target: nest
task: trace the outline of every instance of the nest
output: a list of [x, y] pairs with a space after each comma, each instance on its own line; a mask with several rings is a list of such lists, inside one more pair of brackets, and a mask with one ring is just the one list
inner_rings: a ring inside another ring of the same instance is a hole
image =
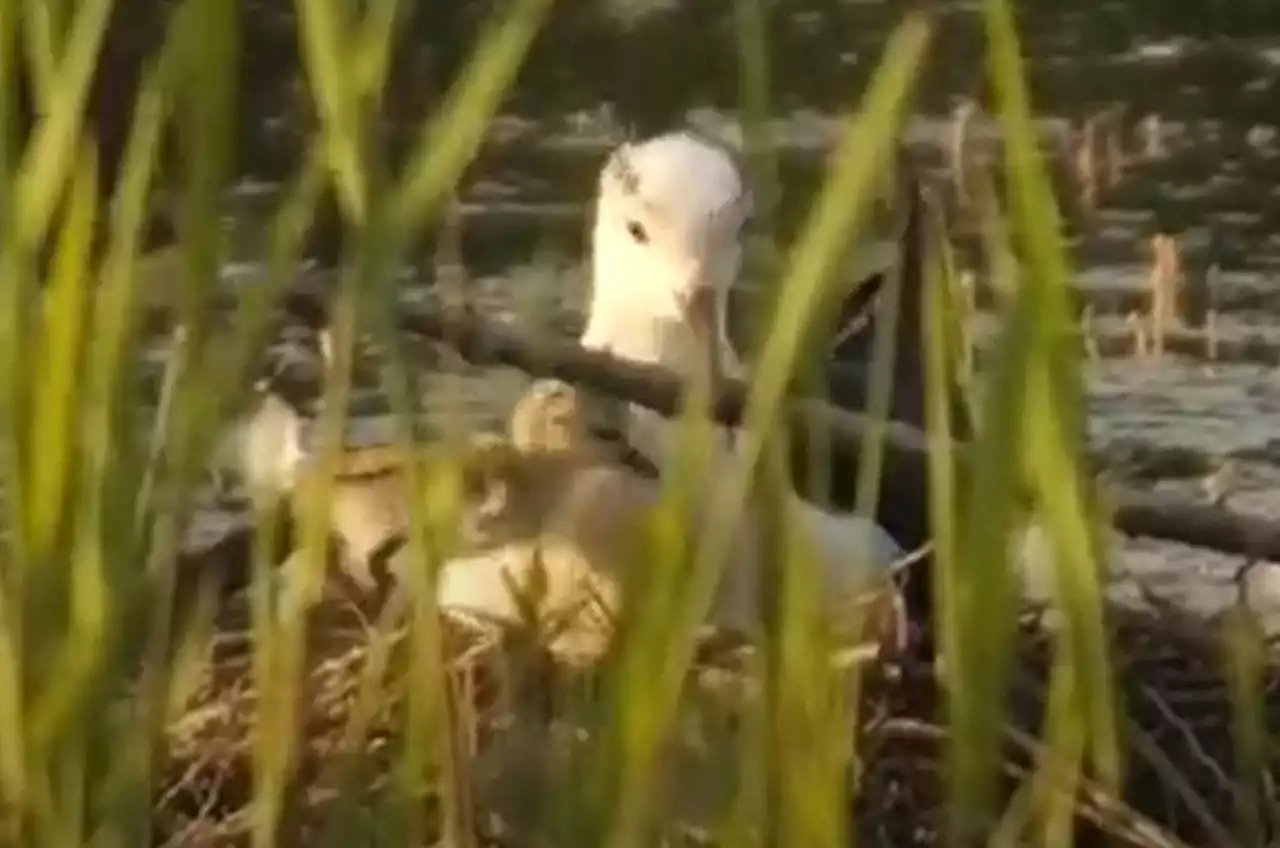
[[[1260, 772], [1254, 776], [1255, 796], [1240, 764], [1234, 729], [1237, 714], [1223, 659], [1229, 616], [1205, 617], [1180, 610], [1110, 606], [1107, 611], [1125, 775], [1122, 791], [1112, 794], [1086, 779], [1076, 797], [1076, 844], [1152, 846], [1270, 844], [1280, 833], [1280, 818], [1266, 799], [1275, 798], [1280, 755], [1273, 740], [1266, 740]], [[909, 665], [900, 684], [880, 690], [879, 715], [862, 726], [867, 773], [855, 801], [861, 844], [899, 845], [940, 844], [945, 815], [943, 757], [947, 736], [942, 720], [942, 698], [932, 667]], [[1042, 750], [1038, 737], [1044, 717], [1054, 637], [1041, 616], [1028, 616], [1020, 626], [1014, 677], [1001, 754], [1002, 787], [1007, 797], [1032, 774]], [[1264, 729], [1280, 729], [1280, 665], [1272, 648], [1264, 664], [1259, 711]], [[1242, 839], [1238, 826], [1246, 813], [1254, 813], [1250, 838]]]
[[[294, 732], [298, 748], [282, 793], [277, 844], [309, 844], [340, 809], [372, 815], [393, 795], [405, 803], [404, 785], [389, 791], [404, 753], [402, 729], [414, 686], [420, 704], [446, 705], [451, 728], [447, 770], [454, 775], [447, 800], [425, 784], [409, 801], [421, 815], [423, 834], [399, 844], [433, 844], [443, 832], [445, 808], [465, 811], [463, 823], [482, 845], [522, 845], [521, 823], [554, 789], [566, 751], [583, 740], [560, 711], [562, 690], [591, 673], [559, 665], [517, 634], [494, 637], [447, 624], [409, 636], [400, 623], [376, 624], [386, 599], [357, 599], [339, 586], [319, 604], [308, 623], [296, 722], [266, 730], [259, 714], [246, 597], [237, 595], [222, 611], [198, 684], [169, 726], [162, 779], [155, 802], [156, 843], [170, 845], [248, 845], [256, 745], [280, 732]], [[1232, 696], [1222, 661], [1224, 621], [1165, 609], [1108, 608], [1125, 768], [1123, 790], [1115, 795], [1085, 779], [1075, 799], [1077, 844], [1147, 846], [1266, 844], [1280, 833], [1273, 803], [1280, 754], [1272, 741], [1252, 782], [1238, 764]], [[861, 669], [857, 768], [851, 786], [849, 825], [862, 845], [934, 845], [945, 841], [945, 716], [937, 677], [929, 663], [874, 660]], [[1006, 801], [1035, 770], [1052, 654], [1053, 631], [1034, 615], [1021, 621], [998, 775]], [[709, 831], [697, 820], [711, 802], [700, 789], [697, 756], [674, 756], [671, 794], [683, 807], [671, 815], [670, 844], [710, 844]], [[1266, 664], [1259, 708], [1264, 728], [1280, 728], [1280, 666], [1272, 650]], [[691, 693], [712, 679], [745, 681], [745, 675], [703, 656], [691, 677]], [[438, 637], [443, 664], [423, 670], [421, 648]], [[704, 738], [698, 747], [705, 759], [724, 755]]]

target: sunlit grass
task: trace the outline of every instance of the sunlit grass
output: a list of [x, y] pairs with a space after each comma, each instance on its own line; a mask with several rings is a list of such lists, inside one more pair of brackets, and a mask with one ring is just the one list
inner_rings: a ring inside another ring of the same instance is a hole
[[[1084, 438], [1083, 385], [1079, 348], [1068, 340], [1071, 326], [1066, 255], [1052, 192], [1038, 150], [1010, 4], [989, 0], [985, 9], [991, 73], [1006, 141], [1010, 192], [1009, 205], [1018, 228], [1016, 248], [1024, 258], [1026, 270], [1013, 308], [1015, 319], [1022, 316], [1034, 335], [1022, 398], [1023, 433], [1018, 442], [1038, 515], [1048, 530], [1058, 583], [1055, 598], [1065, 615], [1053, 685], [1055, 696], [1049, 719], [1049, 741], [1057, 756], [1071, 757], [1078, 772], [1087, 761], [1104, 785], [1118, 790], [1121, 778], [1109, 654], [1102, 619], [1102, 562], [1109, 556], [1110, 535], [1098, 532], [1096, 507], [1080, 462]], [[1071, 796], [1063, 792], [1056, 801], [1056, 816], [1046, 810], [1044, 838], [1052, 842], [1069, 838]]]
[[[355, 7], [335, 0], [298, 0], [298, 37], [319, 127], [268, 224], [268, 255], [226, 321], [212, 307], [224, 248], [220, 204], [236, 168], [232, 152], [241, 5], [225, 0], [185, 0], [172, 11], [166, 44], [144, 74], [119, 182], [107, 207], [97, 205], [98, 162], [83, 125], [86, 93], [112, 5], [104, 0], [54, 4], [0, 2], [0, 69], [5, 87], [25, 60], [41, 116], [24, 149], [11, 149], [12, 126], [0, 126], [0, 280], [0, 410], [6, 504], [0, 609], [0, 841], [26, 845], [137, 845], [148, 841], [168, 721], [189, 684], [180, 660], [201, 649], [174, 644], [209, 629], [170, 618], [176, 558], [203, 463], [228, 420], [240, 410], [318, 202], [334, 192], [349, 236], [332, 308], [333, 350], [317, 432], [323, 481], [336, 468], [357, 337], [370, 331], [389, 353], [387, 391], [406, 444], [417, 405], [413, 369], [394, 337], [392, 275], [418, 232], [439, 221], [550, 8], [551, 0], [506, 3], [398, 170], [381, 155], [375, 129], [403, 4], [382, 0]], [[674, 476], [644, 549], [619, 639], [595, 689], [562, 699], [588, 740], [544, 792], [526, 844], [641, 845], [674, 830], [663, 804], [669, 743], [688, 716], [695, 633], [746, 511], [753, 509], [766, 550], [767, 641], [748, 674], [763, 694], [746, 707], [726, 761], [698, 772], [721, 799], [711, 826], [723, 844], [840, 845], [850, 840], [848, 767], [858, 721], [856, 693], [827, 660], [831, 638], [818, 625], [807, 550], [785, 508], [779, 411], [847, 247], [866, 226], [932, 40], [933, 19], [913, 12], [893, 34], [858, 111], [850, 113], [807, 222], [792, 246], [769, 245], [771, 320], [755, 327], [756, 356], [741, 450], [712, 503], [708, 533], [693, 539], [685, 507], [702, 498], [711, 430], [694, 401], [684, 424], [690, 466]], [[1041, 773], [1025, 797], [1032, 842], [1069, 843], [1073, 788], [1086, 773], [1114, 788], [1123, 776], [1103, 614], [1098, 510], [1080, 463], [1082, 398], [1079, 358], [1067, 338], [1066, 265], [1053, 201], [1038, 156], [1008, 3], [985, 5], [992, 79], [1008, 153], [1008, 245], [1021, 267], [975, 406], [982, 428], [967, 455], [938, 451], [930, 465], [939, 633], [949, 718], [953, 840], [980, 841], [1000, 812], [995, 784], [1019, 593], [1010, 546], [1030, 514], [1045, 527], [1055, 562], [1061, 618]], [[339, 790], [319, 838], [333, 844], [422, 844], [437, 830], [451, 845], [475, 842], [474, 778], [447, 693], [452, 683], [432, 597], [435, 566], [450, 547], [457, 499], [409, 465], [411, 489], [427, 493], [412, 520], [407, 664], [395, 666], [386, 643], [371, 652], [332, 766], [315, 779]], [[296, 819], [308, 655], [304, 617], [277, 615], [264, 543], [254, 565], [254, 675], [258, 695], [250, 832], [255, 845], [287, 844]], [[177, 130], [182, 277], [171, 281], [183, 334], [168, 375], [167, 400], [152, 427], [137, 427], [140, 278], [139, 240], [166, 128]], [[925, 326], [929, 433], [942, 445], [953, 439], [950, 400], [958, 335], [944, 244], [927, 253], [930, 304]], [[743, 0], [737, 6], [749, 159], [768, 222], [777, 170], [763, 133], [770, 95], [764, 5]], [[370, 810], [363, 741], [381, 700], [402, 691], [393, 779]], [[319, 594], [327, 520], [323, 485], [309, 489], [303, 506], [304, 596]], [[877, 344], [872, 417], [887, 409], [890, 337]], [[1258, 659], [1241, 646], [1232, 670], [1241, 699], [1255, 697]], [[865, 451], [858, 509], [871, 512], [880, 453], [873, 443]], [[1259, 716], [1240, 710], [1241, 739], [1255, 742]], [[1241, 832], [1256, 833], [1257, 806], [1242, 806]], [[102, 255], [92, 252], [94, 222], [107, 215]], [[35, 257], [45, 243], [53, 250], [42, 280]]]

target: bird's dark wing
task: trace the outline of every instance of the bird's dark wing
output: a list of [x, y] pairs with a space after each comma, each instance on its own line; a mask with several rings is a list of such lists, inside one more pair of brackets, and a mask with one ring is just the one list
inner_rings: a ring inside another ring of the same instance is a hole
[[[890, 419], [923, 429], [925, 425], [924, 321], [927, 300], [926, 281], [940, 277], [924, 273], [929, 249], [925, 199], [908, 164], [899, 169], [905, 178], [907, 217], [899, 241], [898, 274], [883, 273], [863, 283], [840, 307], [841, 322], [862, 321], [861, 329], [841, 338], [822, 367], [820, 386], [833, 406], [852, 411], [866, 411], [876, 335], [883, 330], [894, 330], [894, 351], [889, 412]], [[913, 551], [930, 540], [930, 479], [927, 456], [885, 451], [882, 462], [875, 516], [878, 523], [906, 550]], [[791, 432], [792, 466], [797, 490], [808, 499], [840, 509], [854, 508], [861, 450], [847, 445], [831, 446], [822, 433]], [[916, 613], [927, 613], [929, 601], [927, 557], [917, 565], [908, 586], [907, 604]], [[969, 438], [972, 427], [959, 383], [953, 382], [948, 386], [952, 433], [958, 438]], [[896, 327], [882, 327], [886, 313], [878, 308], [879, 299], [894, 284], [898, 284]]]

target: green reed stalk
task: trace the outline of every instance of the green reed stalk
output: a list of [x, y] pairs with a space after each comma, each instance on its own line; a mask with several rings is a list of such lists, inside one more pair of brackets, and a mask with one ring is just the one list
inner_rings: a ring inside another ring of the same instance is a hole
[[1237, 605], [1225, 616], [1221, 647], [1227, 682], [1233, 703], [1232, 732], [1235, 743], [1236, 769], [1239, 774], [1236, 833], [1241, 845], [1265, 844], [1266, 821], [1280, 822], [1280, 802], [1267, 787], [1268, 750], [1274, 751], [1274, 731], [1269, 731], [1264, 714], [1266, 699], [1264, 685], [1267, 663], [1264, 634], [1253, 612], [1243, 605]]
[[1055, 206], [1038, 154], [1008, 5], [992, 0], [985, 7], [993, 79], [1006, 141], [1010, 201], [1018, 227], [1015, 244], [1024, 268], [991, 356], [972, 477], [955, 558], [941, 558], [945, 669], [953, 733], [951, 751], [951, 838], [955, 844], [971, 844], [984, 829], [993, 793], [992, 751], [998, 750], [1018, 592], [1008, 546], [1025, 521], [1019, 491], [1027, 481], [1053, 556], [1060, 589], [1056, 601], [1065, 623], [1053, 681], [1045, 770], [1055, 788], [1046, 802], [1034, 805], [1042, 826], [1037, 840], [1059, 845], [1071, 838], [1062, 811], [1085, 761], [1072, 751], [1087, 740], [1091, 763], [1105, 784], [1115, 786], [1119, 778], [1113, 704], [1103, 625], [1097, 537], [1079, 462], [1082, 432], [1079, 362], [1062, 339], [1066, 321], [1066, 267]]
[[[304, 48], [319, 109], [328, 157], [345, 215], [357, 231], [353, 268], [343, 274], [333, 338], [336, 361], [326, 381], [322, 463], [331, 460], [340, 438], [339, 416], [346, 403], [342, 388], [349, 376], [350, 350], [358, 322], [356, 288], [358, 284], [382, 334], [388, 334], [394, 295], [389, 289], [390, 272], [412, 234], [435, 214], [479, 144], [483, 132], [550, 5], [546, 0], [526, 0], [495, 19], [441, 110], [429, 124], [393, 188], [374, 197], [376, 158], [370, 151], [369, 107], [379, 102], [397, 11], [395, 2], [376, 4], [366, 15], [352, 42], [358, 57], [355, 77], [338, 73], [344, 53], [339, 35], [341, 16], [331, 3], [301, 3]], [[407, 678], [406, 742], [399, 772], [402, 791], [412, 798], [433, 782], [445, 797], [445, 828], [455, 842], [471, 840], [468, 812], [453, 793], [467, 778], [455, 771], [447, 755], [452, 746], [440, 741], [453, 733], [439, 702], [446, 681], [441, 664], [431, 588], [434, 584], [426, 540], [449, 520], [447, 502], [429, 516], [412, 511], [410, 536], [411, 656]], [[410, 414], [407, 372], [392, 341], [392, 402], [403, 425]], [[414, 805], [406, 805], [408, 833], [422, 830]], [[407, 469], [411, 491], [424, 490], [416, 466]], [[398, 437], [407, 443], [409, 427], [401, 426]], [[323, 502], [323, 487], [318, 488], [316, 505]]]
[[[109, 4], [86, 4], [80, 11], [57, 73], [59, 87], [35, 133], [44, 149], [27, 148], [16, 173], [5, 173], [6, 212], [0, 237], [0, 265], [6, 309], [0, 343], [4, 395], [0, 410], [3, 420], [9, 540], [3, 557], [3, 610], [0, 614], [0, 672], [6, 692], [0, 708], [0, 807], [4, 808], [3, 836], [37, 845], [77, 827], [83, 816], [84, 740], [80, 724], [59, 735], [83, 688], [63, 678], [38, 676], [33, 660], [67, 668], [68, 648], [90, 642], [103, 620], [101, 576], [85, 567], [74, 573], [58, 567], [55, 560], [66, 551], [75, 523], [66, 519], [65, 504], [72, 498], [71, 435], [78, 400], [68, 376], [78, 368], [84, 307], [87, 231], [92, 225], [95, 170], [77, 137], [83, 100]], [[37, 297], [28, 272], [31, 252], [52, 224], [55, 209], [74, 173], [74, 184], [52, 264], [48, 297]], [[95, 654], [75, 656], [69, 680], [84, 684]], [[16, 62], [5, 59], [0, 89], [12, 93]], [[31, 352], [42, 357], [42, 381], [29, 380]], [[13, 32], [6, 27], [3, 50], [16, 47]], [[48, 450], [47, 463], [33, 450]], [[6, 139], [14, 138], [10, 127], [4, 127]], [[14, 22], [12, 6], [4, 12]]]
[[1103, 563], [1109, 558], [1110, 532], [1101, 533], [1101, 522], [1091, 484], [1082, 463], [1085, 430], [1083, 380], [1079, 347], [1071, 340], [1072, 314], [1069, 301], [1067, 256], [1049, 181], [1038, 148], [1011, 9], [1005, 0], [987, 0], [986, 11], [990, 66], [1008, 144], [1012, 210], [1019, 225], [1030, 290], [1035, 294], [1035, 316], [1041, 354], [1037, 359], [1038, 372], [1024, 399], [1029, 426], [1024, 446], [1029, 473], [1052, 540], [1062, 605], [1079, 685], [1074, 688], [1077, 707], [1084, 716], [1089, 759], [1104, 787], [1118, 788], [1121, 780], [1113, 685], [1103, 612]]

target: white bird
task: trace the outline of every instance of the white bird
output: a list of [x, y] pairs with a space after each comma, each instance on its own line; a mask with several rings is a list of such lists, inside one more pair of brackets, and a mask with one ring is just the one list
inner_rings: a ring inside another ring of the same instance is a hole
[[[744, 369], [730, 341], [727, 324], [729, 294], [742, 269], [741, 228], [752, 212], [751, 196], [733, 153], [719, 144], [684, 130], [621, 146], [612, 153], [601, 172], [591, 242], [592, 287], [581, 345], [633, 361], [664, 366], [690, 379], [708, 356], [693, 318], [700, 308], [710, 312], [715, 354], [724, 373], [741, 377]], [[930, 539], [927, 459], [886, 457], [875, 521], [821, 507], [795, 494], [791, 504], [810, 534], [825, 568], [846, 562], [844, 574], [823, 574], [825, 585], [879, 578]], [[919, 196], [914, 194], [898, 262], [901, 279], [890, 416], [919, 427], [924, 427], [924, 381], [920, 356], [924, 276], [908, 254], [924, 236]], [[831, 403], [854, 410], [864, 403], [865, 381], [857, 371], [871, 357], [870, 332], [864, 330], [835, 342], [827, 377]], [[655, 412], [632, 404], [627, 412], [626, 440], [661, 470], [675, 462], [677, 425]], [[1051, 548], [1043, 527], [1033, 520], [1012, 541], [1015, 567], [1022, 578], [1041, 585], [1053, 573]], [[907, 589], [907, 606], [925, 615], [931, 607], [927, 565], [922, 556]], [[952, 432], [967, 439], [972, 426], [958, 389], [952, 393]], [[877, 249], [854, 263], [864, 278], [886, 271], [885, 259]], [[851, 480], [834, 480], [832, 500], [840, 510], [852, 507]], [[855, 296], [841, 306], [841, 320], [856, 321], [868, 307]], [[857, 458], [831, 456], [832, 465], [845, 477]], [[727, 437], [724, 460], [732, 454]], [[805, 469], [795, 466], [797, 480]]]
[[[581, 345], [631, 361], [664, 366], [691, 380], [709, 354], [691, 317], [702, 309], [714, 335], [712, 352], [724, 374], [741, 377], [744, 369], [729, 338], [727, 323], [729, 290], [742, 271], [741, 228], [752, 212], [752, 200], [733, 155], [720, 145], [687, 132], [676, 132], [620, 147], [610, 156], [600, 175], [591, 245], [592, 287]], [[876, 522], [852, 514], [827, 511], [793, 494], [791, 504], [825, 564], [844, 563], [843, 573], [824, 575], [825, 581], [850, 584], [882, 578], [905, 554], [899, 544]], [[652, 411], [633, 405], [627, 411], [626, 439], [660, 469], [670, 468], [676, 452], [677, 425]], [[724, 461], [730, 460], [732, 435], [726, 432]]]

